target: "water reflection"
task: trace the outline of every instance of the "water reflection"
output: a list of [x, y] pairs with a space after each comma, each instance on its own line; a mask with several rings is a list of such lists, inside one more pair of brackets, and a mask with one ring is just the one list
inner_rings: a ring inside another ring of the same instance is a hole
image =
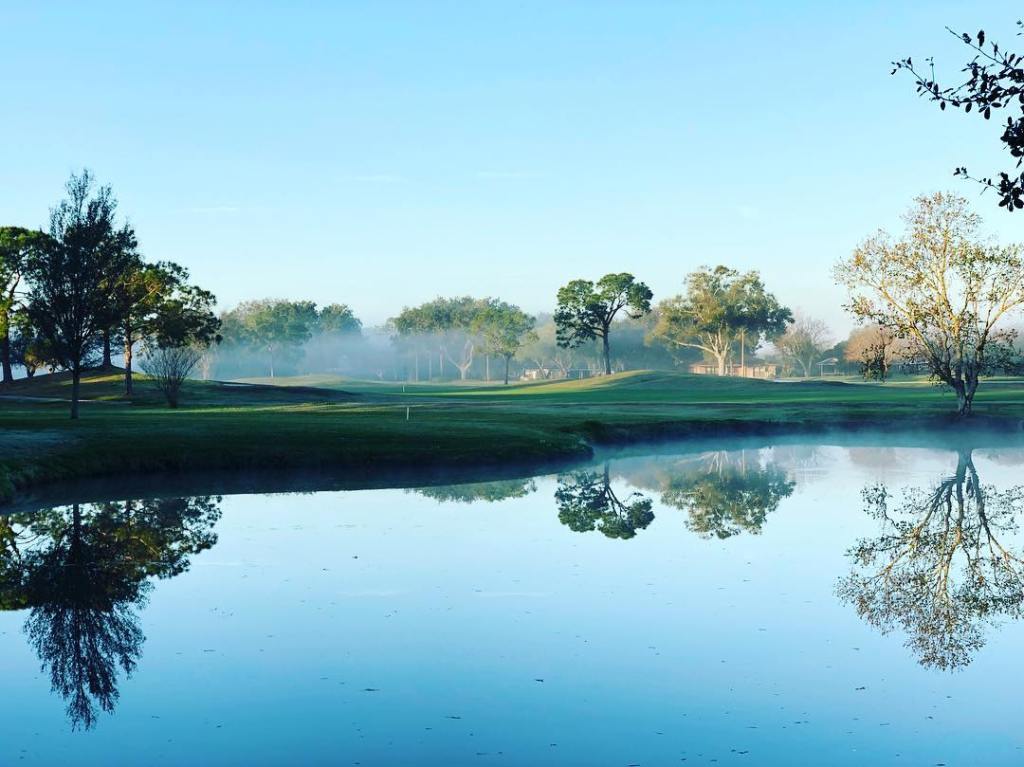
[[140, 628], [137, 610], [145, 606], [152, 578], [169, 578], [188, 570], [191, 556], [215, 544], [214, 526], [220, 515], [218, 497], [204, 497], [81, 504], [44, 510], [33, 514], [0, 517], [0, 610], [30, 610], [23, 628], [45, 671], [49, 672], [52, 688], [67, 701], [67, 714], [74, 729], [94, 727], [99, 710], [112, 712], [118, 699], [118, 676], [130, 676], [137, 664], [145, 637]]
[[787, 472], [774, 462], [763, 463], [760, 451], [718, 451], [702, 454], [697, 461], [665, 477], [661, 498], [662, 503], [686, 511], [689, 516], [687, 527], [702, 537], [724, 539], [746, 532], [756, 534], [760, 532], [769, 514], [777, 510], [781, 501], [792, 494], [797, 483], [789, 479]]
[[986, 630], [1002, 618], [1020, 618], [1024, 599], [1024, 564], [1020, 551], [1009, 542], [1017, 529], [1016, 515], [1024, 502], [1024, 485], [1002, 490], [982, 484], [970, 450], [960, 450], [954, 473], [933, 487], [907, 490], [897, 495], [881, 483], [863, 490], [865, 512], [880, 522], [883, 531], [879, 536], [860, 540], [848, 553], [854, 564], [851, 574], [841, 580], [836, 593], [854, 606], [861, 617], [884, 633], [898, 629], [908, 633], [907, 644], [924, 667], [952, 670], [966, 666], [985, 642]]
[[444, 485], [416, 488], [411, 492], [442, 502], [472, 503], [477, 501], [492, 502], [524, 497], [536, 491], [537, 487], [534, 479], [514, 479], [509, 480], [451, 485]]
[[654, 518], [651, 500], [637, 491], [620, 497], [612, 487], [609, 462], [605, 462], [601, 471], [584, 470], [559, 475], [554, 497], [557, 506], [559, 520], [575, 532], [599, 531], [609, 538], [626, 539], [633, 538], [638, 530], [646, 529]]

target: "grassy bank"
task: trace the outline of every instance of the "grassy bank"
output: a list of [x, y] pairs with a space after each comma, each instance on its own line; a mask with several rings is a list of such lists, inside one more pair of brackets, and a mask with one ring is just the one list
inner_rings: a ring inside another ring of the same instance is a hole
[[[166, 410], [152, 387], [143, 380], [131, 401], [122, 396], [116, 370], [86, 377], [81, 420], [69, 421], [66, 401], [70, 385], [65, 375], [45, 376], [0, 390], [0, 499], [9, 500], [20, 491], [48, 482], [139, 473], [302, 469], [366, 479], [391, 472], [491, 470], [504, 473], [513, 465], [524, 471], [587, 457], [593, 445], [681, 437], [855, 429], [961, 428], [950, 415], [954, 403], [951, 395], [925, 383], [886, 386], [812, 381], [785, 383], [641, 372], [577, 381], [509, 385], [378, 384], [323, 377], [251, 382], [245, 385], [194, 382], [187, 387], [181, 410]], [[1024, 382], [1016, 380], [986, 381], [976, 403], [976, 424], [1016, 431], [1024, 417]]]

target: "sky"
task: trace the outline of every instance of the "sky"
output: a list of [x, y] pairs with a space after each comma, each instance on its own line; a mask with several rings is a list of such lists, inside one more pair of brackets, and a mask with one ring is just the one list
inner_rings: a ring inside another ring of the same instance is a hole
[[945, 112], [916, 97], [910, 77], [889, 75], [893, 58], [936, 56], [938, 71], [954, 78], [968, 56], [943, 27], [985, 32], [1012, 49], [1021, 6], [1008, 2], [713, 3], [659, 0], [499, 2], [328, 2], [28, 3], [0, 0], [4, 117], [0, 121], [0, 224], [42, 226], [71, 172], [87, 167], [114, 190], [149, 259], [177, 261], [227, 309], [243, 300], [266, 297], [347, 303], [370, 326], [437, 295], [496, 296], [534, 312], [552, 310], [557, 287], [572, 279], [628, 270], [652, 287], [656, 299], [678, 294], [687, 273], [705, 264], [757, 270], [783, 303], [829, 323], [838, 339], [852, 327], [831, 274], [833, 264], [879, 227], [899, 230], [901, 214], [919, 193], [951, 189], [974, 199], [991, 232], [1006, 241], [1024, 239], [1024, 215], [1001, 212], [994, 196], [951, 176], [960, 164], [981, 175], [1009, 168], [995, 121]]

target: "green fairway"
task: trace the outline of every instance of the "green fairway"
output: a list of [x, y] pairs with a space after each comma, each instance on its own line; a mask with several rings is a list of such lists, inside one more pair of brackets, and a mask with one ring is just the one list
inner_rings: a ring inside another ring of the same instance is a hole
[[[65, 375], [39, 376], [0, 391], [0, 497], [6, 499], [34, 485], [57, 480], [144, 473], [225, 470], [311, 469], [365, 479], [401, 471], [492, 472], [527, 471], [556, 462], [588, 457], [593, 446], [678, 437], [818, 431], [833, 428], [860, 429], [963, 428], [953, 416], [953, 395], [922, 381], [883, 386], [830, 381], [776, 382], [643, 371], [582, 380], [517, 384], [402, 384], [353, 381], [322, 376], [234, 383], [189, 382], [180, 410], [167, 409], [150, 383], [140, 378], [133, 399], [123, 397], [119, 370], [91, 373], [83, 382], [82, 418], [76, 423], [67, 418], [69, 382]], [[973, 424], [1017, 430], [1024, 415], [1024, 380], [1000, 379], [985, 382], [978, 394]]]

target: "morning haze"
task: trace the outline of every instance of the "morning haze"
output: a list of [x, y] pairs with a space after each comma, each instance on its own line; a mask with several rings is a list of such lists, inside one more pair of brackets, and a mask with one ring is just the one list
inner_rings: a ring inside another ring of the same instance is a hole
[[0, 53], [8, 115], [0, 132], [0, 632], [4, 763], [98, 765], [700, 765], [1017, 765], [1023, 744], [1014, 703], [1024, 622], [1024, 236], [1024, 28], [1010, 3], [733, 4], [549, 2], [467, 4], [416, 1], [216, 4], [38, 3], [0, 10], [7, 35]]

